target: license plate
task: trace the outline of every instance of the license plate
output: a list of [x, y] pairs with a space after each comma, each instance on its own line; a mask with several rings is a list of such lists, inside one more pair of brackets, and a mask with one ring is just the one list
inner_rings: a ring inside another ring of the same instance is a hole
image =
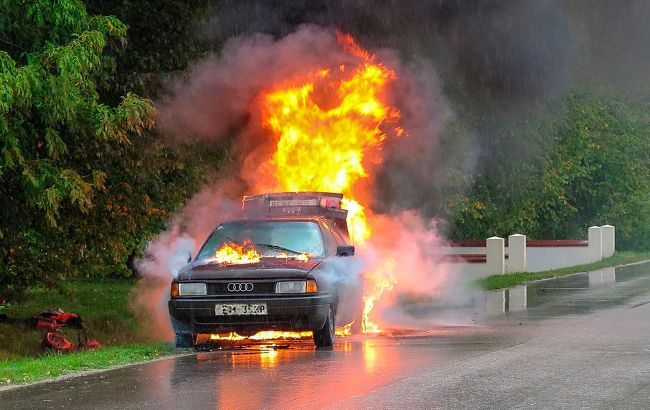
[[251, 315], [267, 315], [267, 304], [215, 304], [215, 316], [228, 316]]

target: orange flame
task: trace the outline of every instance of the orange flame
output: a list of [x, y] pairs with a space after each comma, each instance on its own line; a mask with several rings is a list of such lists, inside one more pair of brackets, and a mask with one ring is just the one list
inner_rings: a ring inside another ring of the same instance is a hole
[[310, 331], [295, 332], [285, 331], [261, 331], [252, 336], [249, 337], [249, 339], [256, 340], [282, 339], [296, 339], [307, 338], [312, 336], [312, 332]]
[[308, 261], [309, 257], [307, 254], [289, 255], [283, 252], [279, 253], [276, 255], [265, 255], [259, 254], [253, 246], [250, 240], [246, 240], [240, 245], [233, 243], [226, 243], [217, 250], [214, 257], [218, 263], [229, 264], [252, 264], [259, 263], [262, 257], [269, 258], [287, 259], [289, 258], [301, 261]]
[[[313, 332], [309, 331], [294, 332], [292, 331], [261, 331], [251, 336], [242, 336], [235, 332], [231, 332], [224, 334], [211, 334], [209, 338], [213, 341], [236, 341], [248, 339], [251, 340], [275, 340], [279, 339], [283, 340], [302, 339], [312, 337]], [[351, 323], [343, 327], [336, 327], [336, 335], [342, 337], [351, 335], [350, 328], [352, 324]]]
[[364, 303], [363, 307], [361, 324], [363, 333], [379, 333], [381, 331], [378, 325], [370, 320], [369, 316], [374, 307], [376, 302], [382, 295], [386, 291], [391, 291], [397, 280], [394, 275], [395, 261], [392, 259], [385, 259], [377, 268], [365, 273], [364, 278], [369, 288], [365, 290], [363, 298]]
[[310, 331], [295, 332], [287, 331], [261, 331], [251, 336], [242, 336], [235, 332], [231, 332], [226, 334], [210, 334], [210, 340], [237, 341], [246, 339], [253, 340], [272, 340], [281, 339], [285, 340], [290, 339], [297, 339], [308, 338], [312, 336], [312, 332]]
[[335, 332], [336, 336], [342, 337], [346, 336], [350, 336], [352, 333], [352, 327], [355, 321], [353, 321], [341, 327], [337, 327]]
[[[403, 136], [404, 132], [397, 123], [401, 114], [388, 103], [388, 85], [396, 80], [396, 74], [375, 60], [373, 55], [358, 45], [351, 36], [337, 33], [338, 40], [344, 50], [358, 60], [358, 64], [325, 67], [304, 78], [298, 79], [266, 92], [261, 96], [263, 125], [271, 131], [277, 143], [268, 168], [263, 170], [265, 181], [275, 180], [277, 189], [288, 191], [320, 191], [343, 193], [342, 207], [348, 210], [348, 225], [351, 237], [355, 244], [362, 245], [373, 234], [366, 218], [374, 167], [382, 163], [383, 143], [388, 138], [387, 129], [391, 129], [394, 136]], [[369, 321], [368, 317], [377, 300], [385, 290], [391, 289], [394, 278], [385, 283], [386, 275], [364, 275], [366, 286], [362, 324], [363, 331], [378, 331], [377, 325]]]
[[[364, 242], [371, 234], [366, 220], [365, 209], [355, 192], [358, 182], [369, 177], [367, 166], [381, 162], [381, 146], [387, 135], [381, 128], [382, 123], [399, 118], [399, 113], [386, 103], [386, 85], [395, 80], [395, 73], [381, 65], [371, 63], [371, 58], [367, 53], [357, 56], [365, 58], [358, 67], [350, 68], [343, 65], [336, 71], [324, 69], [313, 74], [301, 84], [273, 90], [264, 95], [264, 125], [272, 131], [277, 140], [277, 147], [271, 159], [273, 176], [281, 189], [289, 191], [320, 191], [344, 193], [343, 207], [348, 210], [348, 222], [352, 238], [356, 242]], [[345, 37], [346, 46], [361, 49], [351, 38]]]
[[233, 243], [226, 243], [217, 250], [215, 254], [215, 258], [219, 263], [230, 264], [248, 264], [259, 263], [261, 256], [254, 248], [249, 240], [246, 240], [240, 245]]

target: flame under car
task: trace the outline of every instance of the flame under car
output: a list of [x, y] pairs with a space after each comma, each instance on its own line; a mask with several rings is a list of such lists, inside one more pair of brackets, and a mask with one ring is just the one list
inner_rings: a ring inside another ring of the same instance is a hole
[[339, 291], [325, 276], [332, 258], [354, 255], [354, 247], [350, 245], [346, 221], [346, 211], [341, 208], [342, 194], [312, 193], [267, 194], [244, 198], [245, 219], [225, 222], [216, 227], [204, 244], [194, 260], [182, 269], [171, 285], [171, 296], [168, 307], [176, 338], [176, 347], [184, 348], [193, 346], [198, 334], [216, 334], [234, 332], [241, 335], [251, 335], [261, 331], [275, 331], [312, 332], [316, 347], [328, 347], [334, 344]]

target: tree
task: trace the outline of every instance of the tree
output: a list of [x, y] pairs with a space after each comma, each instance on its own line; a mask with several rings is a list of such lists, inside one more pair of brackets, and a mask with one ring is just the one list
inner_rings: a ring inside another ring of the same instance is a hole
[[[38, 281], [50, 282], [70, 267], [69, 258], [55, 251], [67, 235], [61, 223], [69, 224], [71, 216], [81, 215], [81, 219], [95, 212], [95, 198], [102, 193], [115, 188], [107, 185], [110, 168], [109, 163], [128, 151], [133, 139], [154, 124], [155, 111], [149, 101], [128, 92], [116, 106], [107, 106], [99, 97], [97, 84], [114, 69], [113, 59], [103, 53], [108, 44], [121, 45], [125, 42], [126, 26], [113, 16], [89, 16], [82, 2], [74, 0], [1, 0], [3, 12], [0, 16], [0, 147], [0, 235], [2, 266], [0, 270], [0, 292], [16, 290]], [[86, 237], [78, 237], [76, 242], [83, 242]]]
[[[610, 224], [617, 226], [617, 249], [646, 249], [650, 240], [650, 126], [647, 103], [625, 100], [615, 95], [591, 92], [568, 95], [558, 112], [549, 110], [532, 126], [512, 129], [503, 132], [514, 140], [529, 141], [540, 146], [543, 155], [516, 163], [504, 158], [496, 158], [493, 162], [493, 172], [476, 175], [468, 194], [456, 199], [450, 236], [456, 239], [475, 239], [495, 235], [506, 236], [513, 233], [522, 233], [537, 239], [568, 239], [585, 237], [588, 226]], [[507, 155], [512, 154], [512, 144], [502, 143], [500, 147], [508, 147]]]
[[172, 75], [179, 73], [208, 52], [219, 48], [224, 39], [217, 41], [211, 41], [207, 33], [208, 20], [217, 4], [222, 2], [216, 0], [96, 0], [84, 0], [90, 12], [98, 14], [115, 15], [129, 27], [129, 42], [122, 48], [111, 50], [118, 64], [114, 73], [114, 80], [106, 83], [106, 94], [112, 101], [129, 91], [134, 91], [141, 95], [154, 98], [164, 86], [164, 82]]

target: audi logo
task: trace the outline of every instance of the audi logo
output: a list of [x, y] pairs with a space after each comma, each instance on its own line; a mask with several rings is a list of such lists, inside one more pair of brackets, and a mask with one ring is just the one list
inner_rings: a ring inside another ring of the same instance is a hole
[[254, 287], [253, 283], [247, 282], [240, 282], [236, 283], [235, 282], [231, 283], [227, 283], [227, 290], [231, 292], [248, 292], [252, 291]]

